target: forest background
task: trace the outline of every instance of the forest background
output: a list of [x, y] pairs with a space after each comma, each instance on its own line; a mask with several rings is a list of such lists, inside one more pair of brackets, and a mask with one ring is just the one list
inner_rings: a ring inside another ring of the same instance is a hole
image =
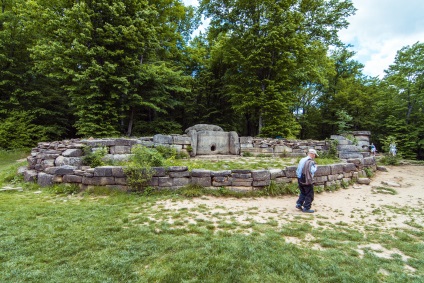
[[[77, 137], [146, 136], [154, 134], [181, 134], [187, 127], [200, 123], [215, 124], [227, 131], [237, 131], [239, 135], [309, 139], [324, 139], [347, 130], [367, 130], [372, 132], [372, 140], [381, 151], [388, 140], [395, 140], [403, 157], [424, 159], [424, 42], [401, 48], [382, 79], [363, 75], [363, 64], [352, 59], [354, 54], [338, 37], [338, 32], [348, 26], [348, 17], [356, 12], [351, 0], [202, 0], [197, 8], [186, 6], [180, 0], [0, 0], [0, 149], [32, 147], [38, 142]], [[201, 17], [210, 18], [207, 30], [192, 39], [191, 33], [199, 27]]]

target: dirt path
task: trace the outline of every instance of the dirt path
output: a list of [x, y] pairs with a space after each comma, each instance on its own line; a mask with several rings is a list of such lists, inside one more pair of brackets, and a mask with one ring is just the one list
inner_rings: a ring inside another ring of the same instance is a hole
[[[242, 223], [253, 220], [259, 223], [265, 223], [271, 221], [277, 221], [279, 225], [295, 220], [309, 221], [314, 227], [318, 222], [330, 224], [344, 223], [362, 230], [367, 226], [373, 225], [380, 228], [407, 227], [412, 228], [406, 222], [414, 222], [420, 225], [424, 225], [421, 208], [424, 202], [424, 166], [387, 166], [388, 172], [377, 171], [370, 185], [354, 185], [346, 189], [340, 189], [334, 192], [324, 192], [316, 195], [313, 204], [314, 214], [305, 214], [295, 208], [296, 196], [291, 196], [244, 199], [204, 197], [176, 202], [166, 201], [159, 204], [170, 210], [177, 210], [183, 208], [189, 209], [195, 213], [197, 218], [202, 218], [213, 221], [215, 215], [219, 215], [222, 221], [222, 215], [230, 214], [227, 220], [234, 219]], [[394, 195], [379, 193], [377, 187], [392, 188], [398, 193]], [[389, 185], [381, 184], [388, 181]], [[200, 205], [203, 209], [196, 209]]]

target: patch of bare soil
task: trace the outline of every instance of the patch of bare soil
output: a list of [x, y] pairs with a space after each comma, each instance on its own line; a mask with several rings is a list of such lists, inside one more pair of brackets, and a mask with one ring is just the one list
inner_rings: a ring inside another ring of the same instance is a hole
[[[387, 166], [388, 172], [377, 171], [369, 185], [355, 185], [333, 192], [316, 193], [312, 209], [316, 209], [314, 214], [306, 214], [296, 209], [295, 204], [298, 196], [291, 196], [237, 199], [233, 198], [225, 198], [205, 197], [179, 201], [164, 201], [156, 204], [166, 209], [177, 211], [183, 208], [188, 209], [195, 214], [194, 218], [212, 221], [222, 221], [223, 217], [229, 220], [244, 223], [254, 221], [258, 223], [268, 223], [272, 220], [278, 227], [288, 222], [297, 221], [309, 222], [314, 226], [325, 224], [341, 224], [356, 228], [363, 231], [367, 227], [372, 226], [380, 228], [413, 228], [418, 225], [422, 226], [424, 221], [422, 215], [422, 206], [424, 202], [424, 166], [407, 166]], [[394, 195], [385, 193], [385, 188], [396, 191]]]

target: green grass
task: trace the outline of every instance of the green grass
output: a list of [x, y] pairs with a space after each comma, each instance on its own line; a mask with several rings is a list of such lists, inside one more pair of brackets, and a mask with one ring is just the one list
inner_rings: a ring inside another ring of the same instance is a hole
[[[419, 282], [424, 279], [424, 232], [405, 230], [393, 231], [389, 238], [387, 232], [367, 232], [367, 235], [343, 225], [326, 226], [322, 229], [314, 229], [309, 223], [307, 218], [301, 218], [279, 228], [272, 219], [263, 224], [253, 222], [249, 225], [242, 225], [234, 219], [229, 221], [220, 214], [215, 214], [217, 225], [210, 219], [199, 218], [196, 213], [208, 214], [207, 207], [200, 205], [196, 208], [174, 211], [155, 205], [158, 201], [176, 198], [168, 196], [143, 196], [120, 193], [98, 195], [92, 192], [73, 196], [52, 194], [48, 189], [38, 195], [32, 191], [16, 192], [3, 192], [0, 197], [0, 282], [7, 282]], [[416, 270], [412, 273], [405, 271], [405, 262], [394, 256], [390, 259], [377, 257], [375, 252], [365, 249], [362, 257], [357, 250], [359, 245], [365, 245], [371, 241], [380, 243], [389, 250], [395, 248], [409, 257], [407, 264]], [[286, 241], [286, 237], [297, 237], [301, 244], [293, 244]], [[383, 266], [389, 275], [378, 273]], [[251, 209], [245, 213], [255, 214], [257, 210]], [[318, 245], [322, 249], [313, 249], [312, 245]], [[171, 218], [179, 219], [172, 223]], [[195, 222], [188, 223], [188, 218]], [[250, 228], [253, 232], [245, 233]]]
[[[265, 223], [259, 223], [254, 220], [258, 212], [256, 207], [242, 211], [247, 220], [242, 223], [238, 222], [239, 212], [225, 211], [223, 206], [215, 206], [221, 212], [212, 212], [208, 206], [203, 205], [175, 210], [167, 208], [163, 201], [175, 202], [184, 199], [191, 200], [175, 193], [157, 194], [130, 194], [98, 188], [78, 194], [68, 195], [69, 191], [58, 188], [47, 188], [40, 191], [29, 190], [0, 192], [0, 282], [290, 282], [424, 282], [424, 233], [421, 226], [414, 222], [409, 222], [410, 229], [367, 229], [363, 232], [353, 229], [345, 223], [328, 224], [323, 217], [318, 227], [314, 226], [315, 215], [302, 215], [282, 225], [276, 221], [285, 216], [276, 211], [267, 211], [272, 214]], [[422, 217], [422, 208], [385, 207], [388, 209]], [[381, 257], [382, 251], [373, 249], [369, 244], [380, 244], [380, 248], [394, 252], [388, 257]], [[0, 174], [11, 170], [15, 162], [11, 157], [10, 164], [3, 163]], [[188, 198], [198, 194], [194, 187], [186, 193]]]
[[[173, 159], [167, 160], [167, 166], [187, 166], [189, 170], [198, 169], [202, 169], [216, 171], [222, 170], [245, 169], [259, 170], [264, 169], [283, 169], [288, 166], [293, 166], [298, 164], [300, 158], [286, 158], [265, 156], [263, 157], [241, 157], [236, 159], [222, 160], [214, 160], [192, 159]], [[339, 159], [318, 158], [315, 162], [319, 165], [324, 165], [333, 164], [339, 162]]]

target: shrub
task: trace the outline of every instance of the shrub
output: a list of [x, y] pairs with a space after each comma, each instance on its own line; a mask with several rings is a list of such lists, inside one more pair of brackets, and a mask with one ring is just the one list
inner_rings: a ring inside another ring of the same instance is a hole
[[83, 149], [84, 155], [82, 159], [82, 163], [85, 165], [92, 167], [96, 167], [105, 165], [104, 161], [102, 160], [103, 158], [107, 153], [108, 152], [106, 147], [97, 148], [93, 150], [93, 148], [89, 146], [85, 146]]
[[142, 146], [136, 145], [132, 150], [133, 155], [131, 157], [128, 166], [124, 168], [125, 173], [127, 177], [127, 182], [128, 186], [134, 190], [139, 191], [143, 191], [147, 186], [153, 175], [153, 171], [152, 167], [157, 167], [165, 165], [165, 159], [157, 149], [153, 148], [149, 148]]

